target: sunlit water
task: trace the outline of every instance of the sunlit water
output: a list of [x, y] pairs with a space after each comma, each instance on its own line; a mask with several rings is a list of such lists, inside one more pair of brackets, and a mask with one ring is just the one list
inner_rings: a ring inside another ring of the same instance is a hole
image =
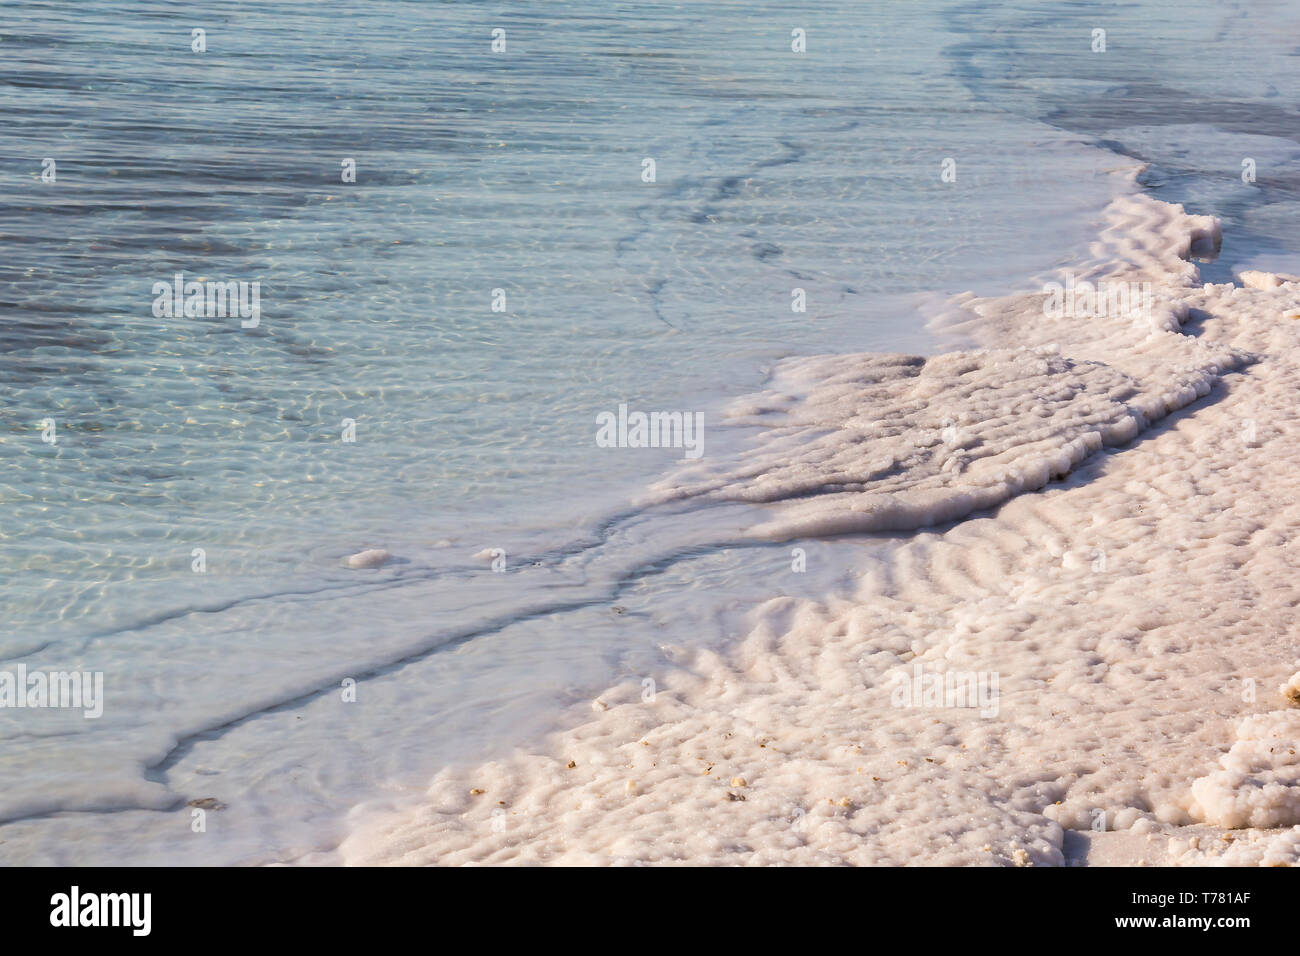
[[[1296, 104], [1295, 76], [1278, 46], [1279, 77], [1226, 84], [1205, 73], [1204, 43], [1246, 46], [1255, 27], [1225, 32], [1212, 4], [1146, 49], [1164, 22], [1147, 11], [1103, 9], [1111, 48], [1091, 53], [1089, 5], [1001, 10], [941, 3], [532, 4], [504, 13], [475, 4], [285, 2], [196, 5], [90, 2], [67, 9], [12, 3], [0, 28], [1, 325], [0, 572], [5, 582], [0, 667], [104, 672], [105, 712], [97, 721], [63, 710], [0, 711], [0, 860], [227, 862], [291, 858], [330, 845], [349, 806], [392, 784], [416, 785], [446, 760], [483, 756], [545, 730], [561, 706], [647, 667], [658, 643], [718, 642], [736, 634], [744, 609], [772, 593], [823, 593], [882, 555], [888, 544], [809, 544], [809, 573], [792, 575], [788, 549], [728, 546], [748, 517], [737, 509], [655, 518], [629, 505], [682, 451], [596, 447], [596, 414], [619, 406], [703, 413], [706, 455], [742, 440], [717, 425], [727, 399], [758, 388], [775, 359], [820, 351], [941, 349], [924, 322], [950, 292], [1004, 292], [1080, 248], [1132, 157], [1153, 161], [1152, 182], [1241, 226], [1256, 257], [1294, 249], [1285, 214], [1295, 203], [1297, 148], [1266, 110]], [[182, 271], [191, 279], [260, 281], [260, 325], [245, 329], [237, 318], [156, 318], [152, 286]], [[1271, 179], [1243, 185], [1235, 136], [1248, 135]], [[396, 559], [377, 571], [344, 568], [347, 554], [385, 547]], [[185, 802], [205, 797], [226, 804], [194, 835]], [[1218, 142], [1223, 184], [1195, 144]], [[1249, 129], [1224, 123], [1244, 105], [1261, 112]], [[1188, 90], [1202, 105], [1161, 109]], [[206, 30], [206, 52], [191, 50], [193, 28]]]

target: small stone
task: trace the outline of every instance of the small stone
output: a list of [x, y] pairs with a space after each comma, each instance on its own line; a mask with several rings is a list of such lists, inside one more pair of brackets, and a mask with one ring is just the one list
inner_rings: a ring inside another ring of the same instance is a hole
[[567, 765], [567, 769], [574, 769], [576, 766], [576, 761], [570, 760]]
[[205, 810], [220, 810], [224, 809], [226, 805], [214, 797], [208, 797], [191, 800], [186, 805]]
[[730, 782], [730, 786], [739, 788], [743, 788], [747, 786], [746, 780], [742, 777], [737, 776], [732, 778]]
[[475, 796], [483, 794], [485, 790], [478, 788], [473, 788], [469, 791], [471, 795]]
[[597, 697], [592, 703], [592, 709], [595, 711], [606, 711], [609, 707], [608, 703]]
[[1291, 677], [1288, 681], [1279, 688], [1284, 697], [1294, 703], [1300, 704], [1300, 672]]
[[392, 557], [391, 553], [382, 549], [368, 549], [349, 556], [345, 562], [347, 567], [353, 569], [360, 569], [377, 568], [388, 562]]

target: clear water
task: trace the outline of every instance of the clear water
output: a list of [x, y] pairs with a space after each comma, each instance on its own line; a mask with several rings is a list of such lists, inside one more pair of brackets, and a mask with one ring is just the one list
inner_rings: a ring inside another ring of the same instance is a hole
[[[0, 711], [0, 858], [13, 862], [237, 862], [293, 858], [331, 845], [351, 805], [387, 787], [416, 786], [446, 759], [481, 758], [545, 730], [563, 705], [646, 669], [659, 644], [725, 641], [746, 607], [775, 593], [822, 593], [882, 555], [836, 542], [811, 545], [808, 575], [791, 575], [788, 551], [729, 545], [748, 518], [737, 510], [655, 517], [629, 505], [681, 452], [595, 447], [595, 414], [618, 407], [701, 411], [712, 424], [728, 398], [756, 389], [777, 357], [822, 351], [940, 349], [924, 322], [944, 293], [1001, 291], [1066, 258], [1087, 239], [1127, 157], [1100, 149], [1102, 129], [1052, 120], [1081, 94], [1147, 75], [1144, 56], [1111, 57], [1104, 78], [1086, 55], [1088, 5], [1058, 5], [1060, 17], [945, 3], [524, 4], [284, 2], [168, 5], [93, 0], [65, 10], [14, 2], [0, 27], [0, 288], [0, 575], [4, 582], [0, 666], [104, 671], [106, 703], [99, 721], [66, 711]], [[261, 281], [261, 325], [243, 330], [236, 319], [154, 318], [152, 285], [182, 270], [191, 278]], [[1171, 67], [1219, 22], [1209, 3], [1161, 48]], [[212, 796], [225, 803], [205, 835], [192, 834], [184, 802]], [[380, 570], [344, 569], [344, 556], [376, 546], [397, 556]], [[741, 439], [706, 425], [706, 452]], [[1026, 63], [1052, 64], [1052, 82], [1026, 79]], [[207, 52], [191, 52], [191, 28], [206, 29]], [[356, 159], [357, 183], [340, 182], [340, 162]], [[1234, 91], [1239, 103], [1263, 103], [1268, 90]], [[807, 313], [791, 312], [792, 289], [806, 290]], [[505, 574], [476, 554], [504, 550]], [[790, 50], [794, 28], [807, 31], [807, 53]], [[957, 160], [957, 182], [940, 180], [945, 157]], [[57, 161], [57, 181], [40, 180], [43, 158]], [[358, 680], [356, 703], [340, 700], [346, 678]], [[42, 442], [42, 420], [56, 421], [57, 443]], [[491, 51], [492, 29], [505, 29], [506, 52]]]

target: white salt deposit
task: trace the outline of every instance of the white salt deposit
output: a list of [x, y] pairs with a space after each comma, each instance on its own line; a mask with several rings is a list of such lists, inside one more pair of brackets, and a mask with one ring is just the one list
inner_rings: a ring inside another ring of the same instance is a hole
[[1300, 281], [1299, 277], [1271, 273], [1254, 270], [1246, 270], [1238, 273], [1237, 279], [1245, 287], [1249, 288], [1266, 289], [1276, 288], [1286, 282]]
[[1294, 866], [1300, 863], [1300, 826], [1278, 831], [1249, 830], [1226, 833], [1215, 839], [1194, 838], [1189, 840], [1171, 839], [1168, 853], [1170, 862], [1180, 866]]
[[1194, 818], [1226, 828], [1268, 828], [1300, 824], [1300, 711], [1292, 710], [1253, 715], [1243, 720], [1237, 730], [1237, 740], [1221, 760], [1221, 769], [1195, 781], [1192, 787], [1193, 802], [1190, 809]]
[[347, 567], [357, 569], [377, 568], [387, 563], [393, 556], [385, 549], [367, 549], [349, 556], [345, 562]]
[[976, 331], [1034, 345], [947, 354], [932, 358], [883, 355], [819, 356], [785, 363], [777, 378], [778, 391], [733, 407], [733, 420], [770, 426], [758, 448], [740, 461], [681, 471], [655, 488], [657, 501], [699, 497], [782, 504], [780, 516], [754, 530], [775, 539], [854, 532], [911, 530], [960, 518], [1061, 477], [1100, 448], [1127, 443], [1154, 422], [1207, 394], [1218, 377], [1250, 360], [1244, 352], [1179, 333], [1190, 309], [1185, 293], [1198, 282], [1195, 268], [1183, 259], [1196, 243], [1218, 247], [1218, 223], [1139, 196], [1116, 201], [1111, 211], [1115, 222], [1080, 281], [1154, 287], [1153, 303], [1113, 315], [1071, 314], [1048, 322], [1040, 295], [970, 303], [986, 328]]
[[[1208, 826], [1280, 827], [1300, 822], [1295, 751], [1300, 715], [1252, 692], [1287, 681], [1298, 651], [1289, 635], [1299, 599], [1300, 429], [1294, 409], [1300, 383], [1300, 324], [1282, 318], [1300, 304], [1300, 282], [1253, 277], [1248, 285], [1203, 285], [1190, 257], [1219, 243], [1217, 223], [1138, 194], [1115, 201], [1102, 234], [1072, 278], [1152, 284], [1152, 308], [1115, 315], [1045, 316], [1042, 292], [967, 302], [973, 317], [955, 330], [985, 347], [933, 358], [869, 355], [802, 358], [780, 368], [773, 392], [738, 405], [735, 418], [769, 426], [751, 455], [678, 472], [653, 491], [656, 500], [761, 501], [770, 516], [754, 533], [768, 537], [923, 528], [964, 517], [955, 527], [917, 532], [898, 542], [890, 565], [860, 572], [852, 600], [775, 598], [755, 610], [750, 633], [722, 653], [665, 645], [656, 672], [631, 676], [600, 694], [603, 710], [575, 704], [567, 729], [492, 763], [445, 768], [424, 793], [357, 810], [340, 854], [351, 863], [1062, 864], [1066, 830], [1129, 830], [1138, 846]], [[1294, 861], [1297, 831], [1262, 830], [1221, 862]], [[997, 686], [997, 710], [976, 708], [946, 694], [950, 686]], [[937, 690], [896, 705], [897, 676], [919, 668]], [[1169, 858], [1193, 863], [1203, 852], [1184, 840]]]

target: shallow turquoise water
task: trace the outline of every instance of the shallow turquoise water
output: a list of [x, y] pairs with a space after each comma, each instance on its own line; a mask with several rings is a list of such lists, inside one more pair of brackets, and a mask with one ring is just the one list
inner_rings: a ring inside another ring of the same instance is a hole
[[[935, 8], [918, 5], [884, 19], [849, 5], [818, 5], [799, 13], [812, 45], [803, 56], [791, 52], [791, 16], [740, 4], [585, 6], [496, 17], [474, 4], [230, 4], [160, 16], [149, 4], [80, 5], [74, 14], [21, 5], [5, 43], [4, 131], [7, 320], [0, 346], [8, 381], [0, 472], [16, 513], [5, 529], [4, 569], [19, 574], [6, 611], [15, 629], [66, 634], [144, 619], [160, 600], [194, 605], [298, 572], [304, 554], [331, 554], [416, 531], [440, 540], [494, 507], [527, 525], [574, 500], [617, 500], [664, 465], [665, 457], [593, 455], [593, 417], [616, 406], [697, 409], [761, 380], [763, 366], [783, 351], [928, 347], [920, 314], [888, 296], [970, 286], [1033, 259], [1025, 219], [988, 217], [990, 203], [1018, 204], [1080, 168], [1028, 169], [1022, 153], [1043, 135], [981, 107], [937, 65], [942, 36]], [[155, 319], [150, 288], [181, 270], [192, 278], [261, 281], [261, 326], [247, 330], [223, 319]], [[939, 163], [955, 153], [974, 189], [944, 188]], [[207, 24], [207, 53], [190, 51], [190, 24]], [[46, 417], [59, 424], [56, 447], [33, 441]], [[209, 554], [209, 577], [190, 575], [192, 548]], [[57, 161], [55, 184], [36, 176], [45, 156]], [[792, 289], [806, 290], [808, 312], [791, 312]], [[355, 446], [340, 442], [345, 418], [358, 423]], [[491, 28], [506, 30], [506, 52], [491, 52]], [[339, 181], [345, 158], [357, 161], [357, 183]], [[644, 158], [656, 159], [657, 182], [641, 181]], [[10, 652], [36, 639], [12, 634]]]

